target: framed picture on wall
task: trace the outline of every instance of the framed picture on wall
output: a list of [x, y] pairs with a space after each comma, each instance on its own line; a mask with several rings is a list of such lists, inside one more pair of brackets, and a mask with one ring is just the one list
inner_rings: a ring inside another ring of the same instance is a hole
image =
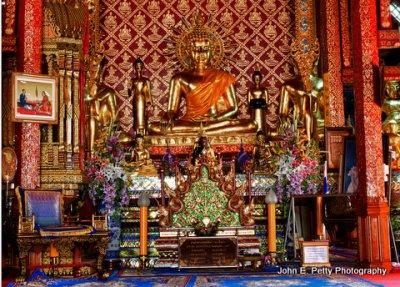
[[342, 170], [340, 175], [342, 184], [342, 193], [351, 193], [355, 192], [357, 188], [358, 180], [356, 158], [356, 141], [354, 136], [344, 138], [344, 148], [343, 163]]
[[50, 124], [56, 124], [58, 121], [58, 100], [56, 80], [57, 78], [45, 75], [36, 75], [17, 73], [13, 73], [12, 78], [12, 107], [13, 121], [18, 122], [32, 122]]
[[342, 157], [344, 153], [344, 141], [345, 137], [351, 136], [353, 131], [352, 132], [352, 127], [328, 127], [325, 131], [325, 141], [327, 153], [327, 158], [328, 170], [332, 172], [338, 172], [340, 167], [340, 162]]

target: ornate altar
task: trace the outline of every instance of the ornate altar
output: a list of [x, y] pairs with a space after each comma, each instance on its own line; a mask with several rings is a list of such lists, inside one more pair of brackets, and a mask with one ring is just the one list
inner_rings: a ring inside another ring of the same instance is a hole
[[[17, 187], [16, 195], [18, 210], [18, 228], [16, 232], [16, 240], [20, 265], [20, 274], [22, 278], [28, 275], [34, 268], [41, 267], [46, 274], [57, 276], [79, 276], [85, 274], [89, 274], [95, 270], [103, 270], [103, 261], [109, 239], [108, 236], [107, 225], [104, 216], [92, 216], [92, 226], [75, 224], [67, 216], [64, 220], [64, 214], [63, 197], [61, 191], [35, 190], [23, 190]], [[82, 259], [84, 255], [84, 250], [90, 247], [97, 255], [92, 262], [86, 262]], [[79, 222], [79, 217], [74, 219]]]
[[[158, 209], [158, 216], [160, 227], [160, 237], [156, 242], [156, 247], [161, 258], [155, 263], [159, 266], [176, 266], [180, 268], [193, 267], [237, 267], [237, 258], [235, 254], [242, 253], [250, 249], [254, 252], [259, 253], [260, 242], [255, 235], [254, 223], [254, 198], [249, 188], [250, 182], [246, 181], [238, 187], [236, 183], [234, 163], [231, 163], [229, 174], [224, 174], [221, 163], [214, 157], [203, 153], [193, 166], [189, 164], [186, 177], [182, 175], [179, 170], [176, 170], [175, 185], [173, 189], [166, 184], [162, 183], [163, 188], [161, 197], [162, 203]], [[209, 246], [213, 241], [216, 246], [210, 247], [210, 252], [218, 253], [219, 257], [211, 257], [202, 251], [205, 241]], [[197, 254], [196, 259], [192, 255]]]

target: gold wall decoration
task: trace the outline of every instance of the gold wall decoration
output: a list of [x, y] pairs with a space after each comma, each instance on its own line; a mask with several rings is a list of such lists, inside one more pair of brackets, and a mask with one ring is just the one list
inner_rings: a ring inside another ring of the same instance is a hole
[[277, 126], [278, 95], [282, 83], [294, 76], [290, 58], [290, 46], [294, 33], [294, 0], [277, 0], [255, 1], [231, 0], [224, 1], [210, 0], [170, 0], [166, 1], [156, 0], [122, 0], [116, 1], [106, 0], [100, 2], [99, 13], [99, 32], [100, 42], [105, 46], [105, 53], [109, 59], [109, 66], [105, 76], [106, 82], [109, 86], [117, 91], [122, 126], [125, 131], [129, 131], [133, 126], [132, 106], [131, 99], [125, 95], [125, 82], [133, 76], [133, 62], [138, 56], [142, 59], [146, 66], [145, 76], [149, 78], [152, 84], [152, 93], [154, 97], [154, 109], [150, 117], [149, 122], [159, 121], [167, 107], [168, 82], [175, 71], [168, 64], [168, 59], [164, 51], [167, 46], [166, 40], [172, 35], [173, 30], [183, 18], [190, 19], [195, 12], [199, 11], [205, 15], [210, 15], [225, 29], [229, 30], [231, 43], [235, 47], [230, 55], [233, 60], [226, 68], [236, 76], [236, 84], [239, 109], [239, 119], [250, 118], [247, 103], [247, 92], [251, 87], [251, 76], [257, 66], [265, 76], [262, 85], [266, 86], [270, 97], [268, 109], [267, 124], [273, 127]]

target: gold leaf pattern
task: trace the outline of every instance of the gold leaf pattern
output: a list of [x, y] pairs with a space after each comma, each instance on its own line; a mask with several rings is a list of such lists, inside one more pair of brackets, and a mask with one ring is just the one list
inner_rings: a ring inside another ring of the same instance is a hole
[[219, 8], [218, 4], [216, 0], [208, 0], [208, 2], [206, 6], [207, 10], [213, 14], [219, 9]]
[[160, 11], [160, 6], [159, 1], [153, 0], [151, 1], [150, 2], [148, 6], [148, 11], [153, 15], [157, 15]]
[[177, 6], [178, 11], [183, 15], [186, 15], [189, 11], [190, 7], [188, 1], [189, 0], [180, 0]]
[[119, 38], [122, 42], [126, 43], [130, 42], [132, 38], [131, 33], [131, 28], [127, 28], [127, 27], [126, 23], [122, 29], [121, 29], [119, 34]]
[[111, 31], [115, 29], [117, 25], [115, 14], [114, 16], [111, 11], [108, 16], [106, 18], [104, 22], [105, 25], [107, 29]]
[[235, 5], [235, 9], [240, 13], [241, 13], [247, 10], [247, 5], [246, 0], [237, 0]]
[[254, 10], [254, 11], [250, 13], [250, 17], [249, 20], [251, 24], [255, 27], [261, 26], [260, 25], [262, 20], [261, 17], [260, 12], [259, 12], [256, 10]]
[[121, 14], [126, 16], [130, 14], [132, 11], [131, 4], [125, 0], [120, 3], [122, 4], [120, 4], [118, 9]]
[[106, 53], [107, 56], [112, 57], [116, 56], [118, 53], [119, 52], [115, 49], [116, 43], [113, 39], [109, 39], [111, 40], [108, 43], [108, 48], [105, 53]]
[[143, 29], [146, 24], [145, 18], [143, 14], [139, 11], [134, 17], [133, 22], [135, 28], [140, 31], [143, 30]]
[[276, 0], [266, 0], [263, 6], [265, 10], [269, 13], [270, 13], [276, 10], [277, 8], [275, 1]]

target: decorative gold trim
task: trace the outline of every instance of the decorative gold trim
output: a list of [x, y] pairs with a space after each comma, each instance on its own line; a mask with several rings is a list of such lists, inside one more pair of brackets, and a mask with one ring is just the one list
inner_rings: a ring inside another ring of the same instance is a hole
[[[173, 135], [171, 136], [150, 136], [146, 137], [146, 138], [151, 146], [193, 146], [198, 139], [198, 135], [187, 136]], [[254, 144], [256, 140], [255, 133], [245, 133], [247, 134], [235, 135], [236, 134], [229, 135], [207, 136], [211, 144], [215, 145], [220, 144], [228, 144], [235, 145], [243, 143], [244, 144]]]

